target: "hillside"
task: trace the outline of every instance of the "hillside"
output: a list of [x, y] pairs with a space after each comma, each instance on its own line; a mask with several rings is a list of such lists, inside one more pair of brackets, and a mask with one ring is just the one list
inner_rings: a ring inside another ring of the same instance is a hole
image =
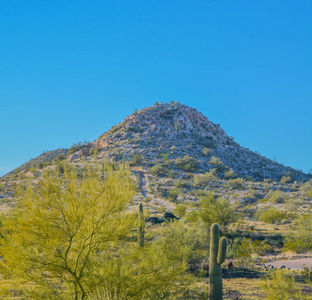
[[[105, 164], [112, 165], [117, 171], [119, 162], [129, 162], [130, 168], [129, 177], [135, 182], [132, 196], [126, 207], [127, 214], [131, 211], [136, 211], [138, 203], [143, 204], [146, 223], [146, 242], [152, 246], [164, 234], [168, 234], [168, 239], [164, 245], [169, 252], [173, 250], [175, 255], [183, 255], [185, 249], [190, 249], [188, 258], [187, 274], [192, 276], [191, 297], [182, 296], [173, 299], [207, 299], [205, 287], [208, 281], [207, 264], [207, 255], [209, 247], [206, 240], [210, 223], [219, 223], [222, 227], [222, 232], [228, 239], [227, 263], [223, 264], [224, 299], [263, 299], [264, 295], [262, 288], [264, 278], [270, 273], [267, 265], [276, 260], [286, 260], [290, 258], [305, 259], [312, 257], [310, 233], [311, 221], [312, 181], [308, 175], [300, 171], [284, 166], [242, 147], [226, 134], [222, 128], [193, 108], [175, 102], [170, 104], [162, 103], [137, 111], [94, 141], [75, 144], [69, 149], [61, 149], [45, 153], [0, 178], [0, 211], [8, 216], [14, 209], [19, 200], [13, 193], [15, 187], [27, 185], [37, 187], [43, 172], [57, 169], [63, 178], [66, 164], [78, 171], [78, 178], [83, 178], [86, 166], [97, 168], [101, 174], [98, 178], [102, 182]], [[311, 294], [312, 288], [304, 281], [310, 273], [301, 274], [299, 270], [296, 274], [296, 285], [301, 287], [306, 295]], [[134, 228], [126, 240], [131, 245], [136, 244], [136, 232]], [[176, 222], [165, 222], [165, 216], [171, 213], [182, 220]], [[227, 268], [229, 261], [235, 265], [233, 269]], [[171, 248], [166, 245], [176, 245]]]
[[247, 149], [235, 142], [233, 137], [227, 135], [219, 124], [215, 124], [195, 109], [181, 104], [177, 101], [169, 104], [165, 103], [142, 109], [128, 117], [105, 133], [87, 147], [73, 154], [69, 158], [70, 162], [76, 160], [83, 156], [89, 155], [91, 149], [91, 153], [98, 152], [97, 157], [115, 161], [122, 160], [130, 160], [135, 156], [139, 156], [143, 166], [151, 166], [155, 164], [160, 156], [168, 155], [171, 160], [187, 155], [194, 158], [199, 164], [199, 172], [205, 172], [215, 167], [210, 161], [212, 157], [221, 160], [222, 164], [228, 166], [227, 171], [231, 169], [241, 177], [257, 180], [270, 179], [279, 180], [285, 175], [296, 181], [308, 180], [308, 176], [302, 172], [282, 165]]

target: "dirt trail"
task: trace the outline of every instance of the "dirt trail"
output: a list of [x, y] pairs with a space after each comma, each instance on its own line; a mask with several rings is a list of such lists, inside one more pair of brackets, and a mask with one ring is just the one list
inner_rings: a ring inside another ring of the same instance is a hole
[[149, 194], [148, 184], [148, 180], [146, 174], [143, 170], [137, 169], [136, 170], [136, 171], [139, 176], [139, 187], [143, 196], [143, 197], [147, 198], [147, 197], [151, 198], [151, 200], [158, 204], [163, 205], [166, 207], [166, 210], [174, 210], [176, 206], [176, 205], [172, 203], [167, 200], [162, 199], [154, 197], [153, 195]]

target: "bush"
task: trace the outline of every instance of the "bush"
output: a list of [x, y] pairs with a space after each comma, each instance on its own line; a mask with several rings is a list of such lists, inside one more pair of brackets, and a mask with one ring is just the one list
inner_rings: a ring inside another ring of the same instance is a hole
[[304, 192], [307, 196], [312, 197], [312, 179], [309, 180], [309, 181], [305, 183], [300, 187], [300, 191]]
[[79, 142], [76, 144], [74, 143], [69, 149], [69, 150], [68, 154], [72, 154], [80, 150], [84, 147], [89, 145], [90, 143], [86, 141], [85, 142], [81, 143], [83, 142]]
[[180, 193], [181, 192], [177, 189], [173, 189], [169, 191], [169, 193], [171, 200], [176, 200], [178, 197]]
[[207, 256], [208, 240], [207, 236], [208, 232], [203, 228], [202, 228], [197, 225], [190, 226], [186, 226], [182, 221], [171, 223], [161, 234], [161, 235], [156, 242], [159, 246], [159, 251], [166, 254], [170, 261], [175, 261], [179, 263], [184, 262], [188, 264], [196, 263], [200, 263], [203, 258]]
[[229, 182], [230, 186], [234, 189], [239, 189], [239, 190], [243, 189], [244, 185], [243, 186], [244, 180], [242, 178], [239, 178], [235, 179], [230, 179]]
[[165, 175], [169, 172], [168, 171], [165, 167], [160, 164], [158, 164], [154, 166], [150, 169], [150, 173], [153, 175], [157, 175], [157, 176], [161, 175]]
[[215, 197], [212, 193], [208, 193], [201, 199], [200, 206], [198, 212], [199, 216], [204, 223], [209, 226], [214, 223], [218, 223], [222, 229], [226, 229], [227, 225], [233, 222], [237, 219], [234, 209], [229, 205], [229, 201], [223, 198], [219, 198]]
[[218, 172], [223, 172], [227, 170], [227, 168], [220, 159], [214, 156], [210, 159], [209, 163], [216, 168]]
[[179, 188], [185, 188], [189, 186], [190, 185], [188, 181], [186, 180], [184, 180], [180, 178], [179, 179], [175, 181], [174, 185]]
[[89, 153], [90, 156], [95, 155], [97, 155], [99, 151], [99, 150], [94, 148], [90, 148]]
[[283, 192], [279, 190], [275, 190], [270, 196], [269, 194], [268, 200], [269, 202], [274, 203], [284, 203], [286, 198], [285, 192], [284, 194]]
[[262, 284], [262, 290], [266, 295], [265, 299], [270, 300], [278, 300], [282, 299], [297, 300], [304, 300], [309, 298], [302, 295], [302, 291], [298, 285], [295, 281], [293, 274], [289, 275], [285, 271], [281, 270], [274, 270], [270, 275]]
[[181, 205], [177, 205], [174, 211], [175, 215], [180, 218], [182, 218], [186, 213], [186, 206], [182, 204]]
[[204, 147], [202, 151], [202, 154], [206, 156], [207, 156], [211, 153], [211, 149], [210, 149], [206, 147]]
[[139, 155], [135, 154], [135, 156], [134, 154], [131, 160], [131, 165], [140, 165], [142, 162], [142, 157]]
[[225, 180], [226, 179], [234, 179], [238, 177], [238, 176], [231, 168], [230, 170], [224, 173]]
[[45, 164], [41, 161], [40, 160], [37, 164], [37, 168], [39, 169], [43, 169], [44, 165]]
[[210, 170], [204, 174], [195, 175], [194, 178], [194, 185], [197, 187], [205, 187], [214, 180], [216, 180], [218, 179], [216, 169], [212, 169]]
[[257, 190], [252, 189], [250, 190], [249, 191], [246, 196], [246, 198], [251, 199], [249, 200], [255, 201], [262, 196], [256, 191]]
[[190, 172], [197, 170], [199, 168], [199, 164], [198, 163], [194, 158], [187, 155], [186, 155], [183, 157], [177, 158], [175, 162], [176, 162], [177, 168], [181, 169], [185, 171]]
[[311, 236], [312, 228], [312, 219], [310, 215], [305, 215], [300, 217], [299, 217], [293, 225], [290, 231], [286, 234], [285, 249], [286, 250], [290, 250], [294, 251], [298, 253], [303, 253], [312, 250], [312, 234]]
[[281, 210], [276, 208], [272, 208], [267, 210], [266, 210], [261, 213], [258, 218], [259, 220], [264, 222], [267, 223], [276, 224], [280, 224], [284, 221], [290, 220], [294, 218], [294, 215], [290, 212], [286, 210]]

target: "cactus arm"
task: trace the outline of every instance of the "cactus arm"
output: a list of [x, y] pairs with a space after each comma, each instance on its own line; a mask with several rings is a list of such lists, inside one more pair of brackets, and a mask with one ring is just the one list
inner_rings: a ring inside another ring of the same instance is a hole
[[220, 265], [225, 261], [227, 245], [227, 239], [224, 237], [220, 239], [219, 245], [219, 249], [218, 254], [217, 263]]

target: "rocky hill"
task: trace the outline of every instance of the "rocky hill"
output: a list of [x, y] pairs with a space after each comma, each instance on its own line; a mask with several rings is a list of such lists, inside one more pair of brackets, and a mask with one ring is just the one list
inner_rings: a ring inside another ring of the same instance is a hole
[[102, 135], [95, 141], [77, 152], [70, 155], [68, 159], [72, 161], [79, 160], [81, 156], [87, 156], [91, 153], [97, 155], [97, 159], [101, 158], [114, 161], [123, 160], [139, 160], [143, 166], [152, 166], [160, 161], [160, 156], [172, 160], [187, 156], [194, 159], [198, 166], [196, 172], [205, 172], [216, 167], [219, 173], [233, 172], [241, 177], [261, 180], [265, 178], [279, 180], [284, 177], [288, 180], [294, 180], [298, 181], [307, 180], [308, 176], [302, 172], [282, 165], [237, 144], [232, 137], [228, 136], [219, 124], [215, 124], [195, 109], [176, 102], [158, 104], [138, 111], [127, 117], [120, 123]]

